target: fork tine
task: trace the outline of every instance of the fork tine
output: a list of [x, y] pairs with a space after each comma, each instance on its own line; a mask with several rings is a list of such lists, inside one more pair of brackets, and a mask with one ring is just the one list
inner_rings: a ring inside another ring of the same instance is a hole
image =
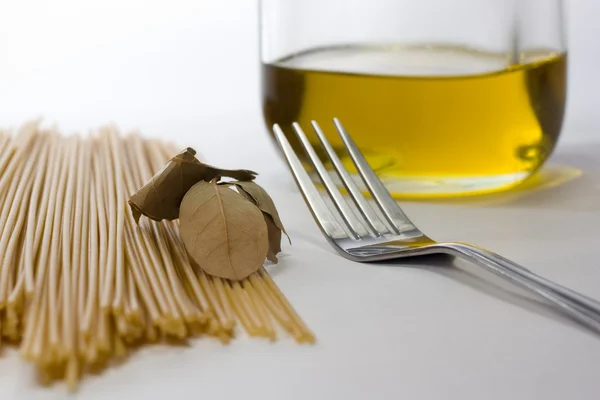
[[411, 230], [416, 229], [414, 225], [404, 213], [372, 169], [337, 117], [333, 119], [334, 123], [345, 145], [347, 150], [359, 173], [382, 212], [397, 234]]
[[355, 239], [369, 235], [369, 233], [359, 220], [342, 195], [313, 148], [301, 127], [298, 123], [295, 122], [291, 125], [299, 138], [302, 145], [314, 166], [330, 197], [343, 220], [347, 225]]
[[325, 136], [322, 130], [317, 122], [313, 120], [311, 123], [320, 141], [322, 146], [335, 168], [343, 183], [357, 207], [364, 217], [373, 233], [377, 236], [387, 232], [387, 229], [366, 199], [344, 166], [331, 145]]
[[334, 216], [326, 205], [317, 189], [313, 184], [311, 179], [308, 175], [279, 125], [275, 124], [273, 130], [275, 137], [281, 148], [299, 188], [305, 200], [309, 204], [309, 208], [313, 214], [315, 220], [325, 234], [334, 239], [347, 237], [347, 235], [337, 222]]

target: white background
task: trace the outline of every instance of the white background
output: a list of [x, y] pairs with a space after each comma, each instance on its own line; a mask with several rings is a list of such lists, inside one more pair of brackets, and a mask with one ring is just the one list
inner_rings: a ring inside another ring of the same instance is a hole
[[[186, 139], [213, 138], [212, 128], [233, 118], [246, 121], [248, 131], [255, 135], [264, 134], [260, 122], [258, 52], [257, 0], [106, 0], [102, 1], [62, 0], [2, 0], [0, 6], [0, 126], [15, 125], [32, 116], [41, 115], [67, 129], [85, 130], [113, 120], [125, 128], [139, 127], [151, 135], [172, 135], [176, 132]], [[569, 97], [567, 121], [562, 141], [600, 140], [595, 118], [600, 100], [600, 50], [596, 40], [600, 35], [600, 3], [593, 0], [569, 0], [568, 5], [569, 51]]]
[[[562, 317], [542, 303], [507, 292], [488, 276], [481, 277], [465, 262], [452, 269], [430, 260], [398, 269], [392, 265], [372, 267], [343, 261], [321, 238], [307, 210], [269, 143], [260, 118], [256, 0], [0, 0], [0, 126], [13, 125], [40, 114], [68, 131], [88, 129], [113, 120], [126, 129], [138, 127], [148, 135], [167, 137], [195, 147], [218, 165], [256, 169], [275, 200], [295, 244], [285, 247], [281, 263], [272, 271], [275, 280], [319, 336], [317, 346], [297, 346], [288, 339], [273, 344], [241, 337], [228, 347], [209, 339], [196, 340], [190, 348], [159, 346], [140, 351], [125, 362], [99, 376], [86, 377], [77, 397], [101, 399], [221, 399], [432, 399], [597, 400], [599, 391], [600, 345], [598, 337]], [[595, 161], [600, 147], [587, 144], [600, 139], [600, 53], [597, 42], [600, 35], [600, 3], [595, 0], [571, 0], [569, 9], [570, 93], [567, 122], [557, 161], [586, 170], [581, 180], [550, 191], [496, 198], [488, 204], [403, 204], [411, 218], [436, 239], [476, 241], [549, 277], [598, 298], [600, 283], [597, 251], [600, 220], [600, 164]], [[17, 352], [4, 350], [0, 362], [0, 399], [64, 399], [65, 387], [42, 388], [36, 383], [33, 365], [19, 359]]]

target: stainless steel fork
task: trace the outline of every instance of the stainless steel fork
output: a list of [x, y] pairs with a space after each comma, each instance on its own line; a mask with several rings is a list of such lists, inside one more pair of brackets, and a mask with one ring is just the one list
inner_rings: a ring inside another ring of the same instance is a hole
[[[313, 165], [335, 209], [328, 206], [292, 148], [280, 126], [276, 124], [273, 128], [276, 139], [284, 154], [295, 179], [319, 227], [332, 246], [345, 258], [360, 262], [368, 262], [442, 253], [464, 258], [540, 296], [573, 318], [600, 333], [600, 302], [551, 281], [501, 256], [483, 248], [467, 243], [449, 242], [443, 243], [434, 241], [417, 228], [405, 214], [381, 182], [338, 119], [333, 119], [334, 124], [360, 176], [371, 194], [379, 212], [372, 207], [341, 162], [316, 121], [312, 121], [312, 127], [354, 205], [354, 208], [344, 197], [307, 138], [301, 126], [293, 122], [292, 127]], [[337, 210], [338, 218], [333, 214]]]

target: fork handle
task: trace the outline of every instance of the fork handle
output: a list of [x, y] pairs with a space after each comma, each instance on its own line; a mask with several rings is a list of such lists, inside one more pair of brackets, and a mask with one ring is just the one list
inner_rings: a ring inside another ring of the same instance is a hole
[[600, 316], [600, 302], [596, 301], [596, 300], [561, 285], [548, 279], [536, 274], [530, 270], [500, 255], [484, 250], [493, 256], [506, 268], [510, 270], [534, 281], [570, 299]]
[[510, 272], [515, 273], [541, 287], [553, 292], [565, 301], [597, 321], [600, 322], [600, 308], [598, 302], [582, 294], [542, 277], [519, 265], [494, 253], [484, 250], [486, 257], [492, 256], [500, 258], [497, 261]]
[[444, 246], [447, 251], [453, 255], [464, 258], [520, 286], [533, 292], [557, 306], [568, 315], [600, 333], [600, 308], [597, 301], [539, 276], [517, 264], [488, 250], [470, 245], [459, 243], [453, 243]]

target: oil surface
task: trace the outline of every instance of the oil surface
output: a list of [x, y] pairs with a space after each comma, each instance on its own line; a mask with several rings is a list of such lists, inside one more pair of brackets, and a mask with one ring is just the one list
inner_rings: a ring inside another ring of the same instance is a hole
[[[290, 124], [295, 121], [301, 124], [316, 148], [318, 141], [310, 131], [310, 120], [318, 120], [335, 148], [342, 149], [342, 144], [331, 123], [333, 116], [340, 119], [372, 165], [396, 194], [433, 195], [457, 194], [478, 191], [491, 191], [514, 185], [527, 177], [545, 161], [552, 151], [559, 137], [566, 100], [566, 55], [548, 51], [520, 54], [517, 61], [510, 55], [478, 52], [466, 49], [430, 46], [409, 48], [344, 46], [304, 52], [270, 64], [263, 64], [263, 112], [268, 127], [278, 122], [288, 133]], [[338, 152], [350, 169], [351, 164], [343, 151]], [[292, 136], [288, 135], [296, 149], [301, 149]]]

